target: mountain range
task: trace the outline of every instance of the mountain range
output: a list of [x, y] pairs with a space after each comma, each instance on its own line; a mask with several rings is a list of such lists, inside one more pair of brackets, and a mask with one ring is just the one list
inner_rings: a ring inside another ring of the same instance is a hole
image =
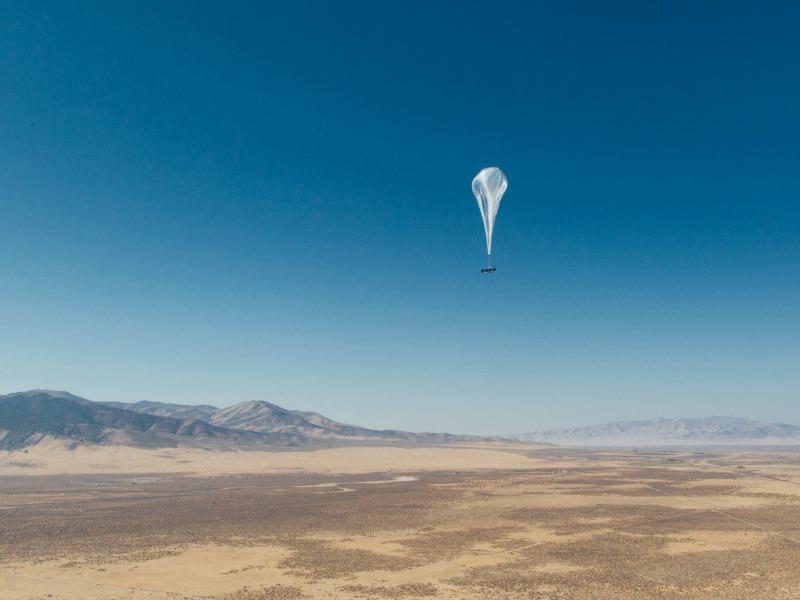
[[375, 430], [341, 423], [314, 412], [289, 410], [265, 401], [248, 401], [222, 409], [208, 405], [187, 405], [142, 401], [134, 403], [94, 402], [67, 392], [46, 390], [32, 390], [0, 396], [0, 449], [13, 449], [37, 443], [46, 436], [71, 440], [76, 443], [109, 444], [149, 447], [197, 446], [211, 448], [257, 448], [376, 443], [444, 443], [482, 441], [499, 438], [486, 438], [439, 433], [416, 433], [394, 430]]
[[800, 444], [800, 426], [731, 417], [714, 416], [705, 418], [659, 418], [636, 421], [620, 421], [591, 426], [559, 429], [539, 430], [517, 436], [522, 441], [538, 441], [569, 445], [608, 446], [641, 445], [742, 444]]

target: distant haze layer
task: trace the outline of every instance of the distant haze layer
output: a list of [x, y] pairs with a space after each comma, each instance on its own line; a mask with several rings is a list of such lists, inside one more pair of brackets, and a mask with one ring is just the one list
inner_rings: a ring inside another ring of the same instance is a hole
[[800, 444], [800, 426], [731, 417], [714, 416], [706, 418], [678, 419], [660, 418], [636, 421], [620, 421], [592, 426], [535, 431], [519, 435], [518, 439], [528, 441], [533, 440], [572, 445], [680, 445], [705, 444]]

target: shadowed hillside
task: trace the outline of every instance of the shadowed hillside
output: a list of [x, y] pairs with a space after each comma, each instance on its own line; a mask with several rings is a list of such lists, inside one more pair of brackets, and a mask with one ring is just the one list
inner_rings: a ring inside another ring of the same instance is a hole
[[124, 403], [96, 403], [69, 393], [43, 390], [34, 390], [0, 396], [0, 449], [11, 449], [36, 443], [46, 436], [69, 439], [80, 443], [126, 445], [142, 447], [200, 446], [216, 449], [258, 447], [280, 447], [364, 443], [443, 443], [482, 441], [497, 439], [439, 433], [414, 433], [391, 430], [378, 431], [339, 423], [313, 412], [292, 411], [264, 401], [247, 401], [222, 410], [206, 405], [193, 406], [152, 402]]

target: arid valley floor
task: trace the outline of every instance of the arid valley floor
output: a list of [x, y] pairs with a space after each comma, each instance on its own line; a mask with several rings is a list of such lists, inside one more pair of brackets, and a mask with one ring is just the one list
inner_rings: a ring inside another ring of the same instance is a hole
[[0, 596], [4, 599], [158, 599], [207, 598], [235, 600], [320, 598], [597, 599], [619, 598], [800, 599], [800, 451], [792, 449], [583, 450], [509, 445], [459, 448], [342, 448], [316, 452], [242, 453], [182, 454], [178, 449], [110, 459], [112, 451], [72, 451], [71, 469], [64, 468], [55, 449], [0, 454]]

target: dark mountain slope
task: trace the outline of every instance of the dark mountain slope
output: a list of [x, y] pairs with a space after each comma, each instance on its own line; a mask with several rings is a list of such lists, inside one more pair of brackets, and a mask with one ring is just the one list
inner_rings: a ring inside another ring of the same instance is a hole
[[136, 440], [136, 445], [157, 446], [172, 446], [189, 443], [198, 440], [216, 440], [223, 442], [266, 444], [273, 443], [286, 444], [299, 443], [304, 440], [291, 435], [265, 435], [219, 427], [196, 419], [179, 419], [129, 411], [98, 403], [74, 396], [39, 390], [0, 396], [0, 428], [6, 432], [0, 442], [0, 448], [7, 449], [25, 445], [44, 436], [53, 436], [91, 443], [115, 443], [125, 439]]

